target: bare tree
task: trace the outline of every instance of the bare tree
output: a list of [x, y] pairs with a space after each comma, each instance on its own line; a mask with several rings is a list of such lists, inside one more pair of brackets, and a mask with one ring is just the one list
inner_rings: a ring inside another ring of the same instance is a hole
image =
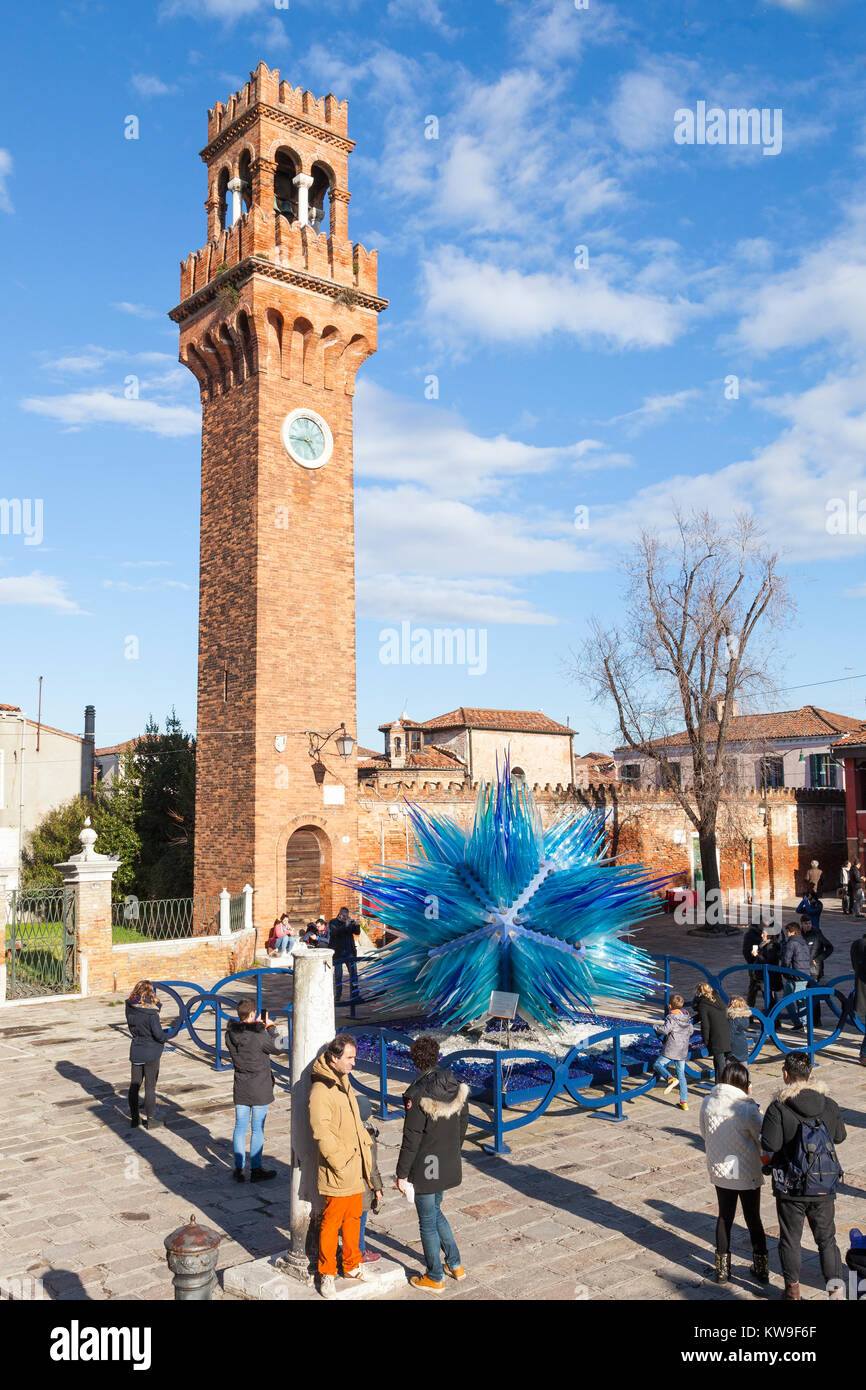
[[[623, 560], [625, 615], [622, 627], [605, 628], [595, 619], [572, 673], [590, 686], [594, 699], [615, 704], [619, 734], [626, 745], [656, 765], [661, 783], [679, 803], [697, 832], [708, 903], [720, 902], [717, 854], [717, 818], [727, 790], [726, 743], [736, 700], [765, 698], [774, 688], [769, 675], [772, 639], [791, 614], [792, 604], [784, 578], [778, 573], [778, 556], [765, 550], [762, 536], [751, 516], [737, 513], [727, 528], [708, 513], [674, 513], [674, 539], [644, 530]], [[679, 746], [689, 746], [693, 778], [687, 786], [669, 756], [671, 734]]]

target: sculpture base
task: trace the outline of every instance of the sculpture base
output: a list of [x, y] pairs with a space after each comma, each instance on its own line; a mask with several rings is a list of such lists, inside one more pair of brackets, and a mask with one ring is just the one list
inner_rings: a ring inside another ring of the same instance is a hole
[[[277, 1255], [248, 1262], [224, 1270], [223, 1288], [226, 1294], [239, 1298], [267, 1301], [324, 1301], [312, 1282], [312, 1277], [307, 1275], [308, 1283], [283, 1270], [293, 1264], [289, 1251]], [[339, 1301], [379, 1298], [386, 1298], [407, 1287], [408, 1279], [405, 1267], [384, 1258], [364, 1266], [366, 1278], [360, 1282], [337, 1278], [335, 1299]]]

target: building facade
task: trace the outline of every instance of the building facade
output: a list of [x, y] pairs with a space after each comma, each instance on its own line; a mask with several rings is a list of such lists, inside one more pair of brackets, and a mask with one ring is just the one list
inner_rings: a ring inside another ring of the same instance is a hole
[[[730, 787], [744, 790], [785, 788], [819, 790], [844, 789], [844, 760], [836, 756], [832, 746], [840, 734], [860, 727], [861, 721], [808, 705], [797, 710], [745, 715], [734, 714], [729, 723], [724, 755], [726, 780]], [[646, 790], [661, 787], [662, 780], [658, 765], [654, 760], [622, 745], [614, 750], [619, 782]], [[654, 741], [676, 769], [681, 785], [686, 789], [693, 784], [692, 758], [686, 734], [682, 732]], [[712, 727], [708, 736], [711, 743], [716, 739]]]
[[85, 714], [86, 736], [76, 735], [47, 726], [25, 715], [18, 706], [0, 704], [0, 879], [5, 877], [7, 889], [12, 890], [19, 886], [21, 853], [32, 833], [48, 813], [73, 798], [87, 794], [93, 778], [93, 759], [92, 706]]

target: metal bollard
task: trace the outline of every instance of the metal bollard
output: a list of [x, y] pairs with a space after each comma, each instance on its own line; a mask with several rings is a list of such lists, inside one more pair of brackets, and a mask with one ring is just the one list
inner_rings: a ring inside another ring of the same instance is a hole
[[219, 1244], [223, 1237], [219, 1232], [197, 1225], [195, 1217], [191, 1215], [189, 1223], [173, 1231], [164, 1241], [168, 1265], [173, 1274], [174, 1294], [175, 1300], [210, 1301], [216, 1281], [215, 1267]]

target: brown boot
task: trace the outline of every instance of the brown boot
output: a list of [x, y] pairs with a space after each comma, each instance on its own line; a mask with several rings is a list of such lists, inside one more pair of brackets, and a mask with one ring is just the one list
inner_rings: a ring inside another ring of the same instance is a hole
[[781, 1301], [800, 1301], [801, 1299], [799, 1282], [789, 1284], [786, 1281], [783, 1293], [781, 1296]]

